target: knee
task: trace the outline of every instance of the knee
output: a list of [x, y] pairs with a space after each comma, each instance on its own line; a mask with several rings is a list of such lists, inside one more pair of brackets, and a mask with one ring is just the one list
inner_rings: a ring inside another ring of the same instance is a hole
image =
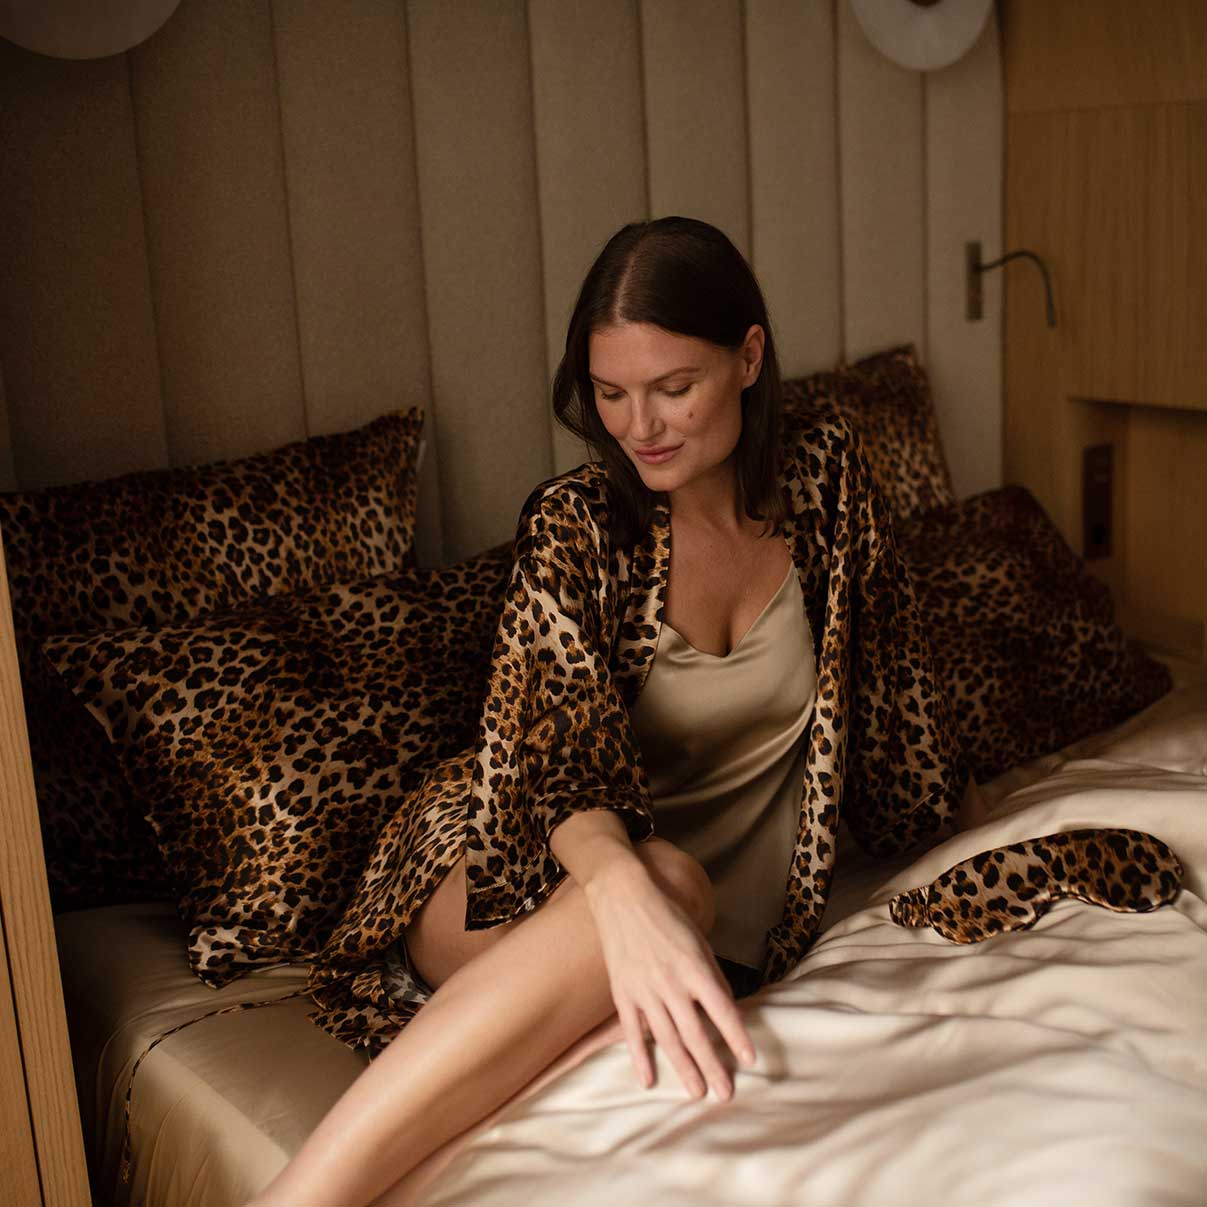
[[693, 919], [705, 935], [711, 930], [715, 920], [715, 895], [714, 888], [705, 868], [692, 855], [664, 839], [652, 837], [638, 845], [635, 849], [661, 888], [670, 895]]

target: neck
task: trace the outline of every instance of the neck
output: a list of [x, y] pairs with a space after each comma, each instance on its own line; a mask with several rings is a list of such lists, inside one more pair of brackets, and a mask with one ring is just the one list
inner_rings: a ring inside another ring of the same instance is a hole
[[672, 519], [677, 522], [730, 535], [737, 535], [746, 527], [746, 519], [739, 513], [736, 475], [733, 460], [729, 458], [713, 469], [668, 494]]

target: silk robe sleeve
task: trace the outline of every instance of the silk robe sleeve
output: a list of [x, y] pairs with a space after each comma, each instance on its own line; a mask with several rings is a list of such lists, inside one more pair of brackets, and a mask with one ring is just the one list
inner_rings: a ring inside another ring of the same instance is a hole
[[[858, 432], [851, 426], [842, 473], [836, 543], [849, 541], [853, 567], [850, 597], [849, 685], [850, 699], [843, 814], [854, 837], [871, 855], [886, 857], [934, 843], [952, 831], [971, 770], [948, 695], [938, 677], [933, 653], [908, 571], [899, 554], [889, 508], [869, 466]], [[851, 531], [840, 532], [846, 521]]]
[[606, 808], [616, 811], [634, 843], [649, 837], [654, 829], [650, 791], [627, 709], [612, 678], [609, 658], [618, 623], [616, 597], [609, 578], [606, 538], [598, 503], [572, 482], [560, 480], [537, 487], [524, 503], [515, 535], [515, 559], [498, 625], [478, 735], [466, 827], [467, 931], [497, 925], [537, 906], [567, 875], [549, 847], [549, 835], [571, 813]]

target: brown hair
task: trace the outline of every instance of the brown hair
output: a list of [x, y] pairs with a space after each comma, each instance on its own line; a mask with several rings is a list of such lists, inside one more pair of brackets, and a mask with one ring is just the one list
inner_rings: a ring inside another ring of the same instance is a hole
[[589, 372], [588, 343], [591, 331], [621, 322], [649, 323], [674, 333], [695, 337], [732, 350], [739, 349], [750, 326], [759, 323], [765, 334], [762, 364], [758, 380], [742, 390], [742, 431], [735, 449], [739, 506], [750, 519], [766, 519], [779, 534], [786, 514], [778, 483], [778, 422], [783, 399], [776, 350], [763, 296], [749, 264], [722, 231], [707, 223], [678, 215], [625, 225], [611, 237], [584, 278], [568, 327], [564, 352], [552, 386], [554, 416], [563, 427], [585, 441], [590, 451], [604, 462], [608, 481], [610, 534], [613, 541], [628, 550], [651, 524], [654, 501], [665, 501], [665, 492], [651, 491], [599, 417]]

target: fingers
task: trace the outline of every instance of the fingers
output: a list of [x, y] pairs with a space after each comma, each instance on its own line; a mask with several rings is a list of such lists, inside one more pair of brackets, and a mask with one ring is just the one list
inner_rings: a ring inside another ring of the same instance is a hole
[[631, 1003], [627, 1003], [617, 1008], [625, 1040], [630, 1052], [639, 1083], [646, 1089], [653, 1085], [653, 1073], [652, 1062], [646, 1045], [644, 1032], [635, 1007]]
[[696, 1099], [702, 1098], [706, 1092], [706, 1085], [694, 1061], [685, 1048], [682, 1037], [663, 1002], [654, 1002], [646, 1009], [645, 1015], [656, 1042], [661, 1046], [688, 1092], [689, 1096]]
[[732, 1097], [733, 1088], [729, 1075], [720, 1060], [711, 1039], [703, 1025], [695, 1001], [689, 998], [671, 1003], [670, 1007], [678, 1032], [693, 1060], [719, 1100], [726, 1101]]
[[748, 1067], [754, 1064], [756, 1057], [755, 1049], [741, 1012], [726, 981], [722, 978], [721, 983], [705, 989], [698, 994], [699, 1002], [713, 1022], [740, 1065]]
[[[645, 1014], [656, 1042], [662, 1045], [690, 1095], [699, 1099], [705, 1092], [705, 1078], [720, 1101], [729, 1101], [734, 1091], [732, 1078], [722, 1061], [702, 1021], [697, 1005], [706, 1012], [741, 1066], [749, 1068], [757, 1059], [755, 1048], [727, 981], [718, 969], [716, 982], [698, 988], [694, 999], [689, 995], [653, 1004]], [[639, 1022], [635, 1022], [643, 1076], [649, 1075], [643, 1082], [647, 1089], [652, 1083], [653, 1071]]]

